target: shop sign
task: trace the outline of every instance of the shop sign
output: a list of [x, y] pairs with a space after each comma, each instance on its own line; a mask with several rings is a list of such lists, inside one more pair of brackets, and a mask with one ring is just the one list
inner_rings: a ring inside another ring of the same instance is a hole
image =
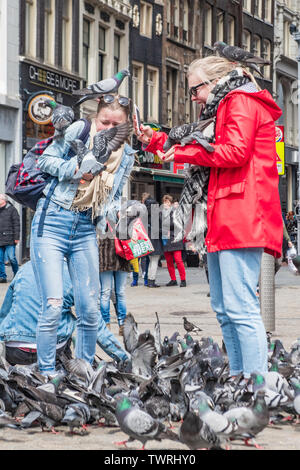
[[276, 126], [276, 161], [277, 165], [278, 173], [281, 176], [285, 174], [285, 153], [284, 132], [284, 126]]
[[31, 120], [37, 124], [41, 125], [45, 125], [50, 124], [52, 115], [52, 108], [49, 106], [45, 106], [45, 101], [48, 99], [54, 100], [52, 96], [45, 94], [37, 94], [29, 101], [28, 108], [28, 114]]
[[71, 95], [74, 91], [80, 88], [80, 81], [69, 76], [63, 74], [34, 64], [22, 63], [22, 79], [23, 83], [27, 81], [33, 84], [55, 91], [60, 91]]

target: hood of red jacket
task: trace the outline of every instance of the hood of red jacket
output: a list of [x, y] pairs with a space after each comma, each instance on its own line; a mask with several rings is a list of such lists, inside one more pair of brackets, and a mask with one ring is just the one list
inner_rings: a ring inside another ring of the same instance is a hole
[[257, 92], [251, 93], [248, 92], [243, 90], [235, 89], [237, 90], [233, 90], [226, 96], [228, 96], [234, 93], [242, 93], [252, 97], [260, 102], [264, 107], [271, 115], [274, 121], [276, 121], [282, 115], [282, 111], [281, 109], [276, 103], [271, 95], [268, 90], [265, 89]]

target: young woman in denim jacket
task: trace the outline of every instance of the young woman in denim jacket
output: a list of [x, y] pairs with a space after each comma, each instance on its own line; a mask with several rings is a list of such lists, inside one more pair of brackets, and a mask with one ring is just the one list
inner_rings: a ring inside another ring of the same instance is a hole
[[[39, 318], [37, 332], [37, 353], [40, 372], [47, 376], [55, 373], [55, 357], [57, 329], [61, 314], [63, 295], [63, 283], [62, 278], [64, 257], [66, 257], [73, 286], [77, 318], [77, 330], [75, 356], [92, 363], [94, 358], [96, 346], [99, 310], [98, 304], [100, 291], [98, 251], [94, 214], [100, 207], [100, 214], [97, 220], [100, 228], [108, 213], [116, 217], [118, 210], [118, 200], [121, 196], [121, 177], [125, 172], [123, 159], [128, 160], [130, 152], [124, 149], [122, 154], [116, 157], [113, 152], [106, 164], [107, 170], [94, 178], [89, 174], [85, 174], [80, 182], [72, 180], [78, 169], [77, 156], [68, 158], [72, 142], [80, 136], [84, 125], [84, 121], [77, 121], [66, 130], [64, 138], [55, 140], [38, 159], [40, 169], [58, 179], [58, 183], [50, 200], [43, 226], [43, 236], [38, 238], [38, 225], [44, 202], [42, 198], [38, 203], [36, 212], [32, 223], [31, 246], [31, 257], [36, 280], [39, 287], [42, 300], [42, 310]], [[92, 121], [90, 136], [85, 146], [89, 146], [93, 141], [93, 135], [101, 130], [116, 126], [126, 121], [129, 117], [129, 101], [124, 97], [108, 95], [100, 100], [96, 116]], [[90, 187], [95, 188], [92, 199], [88, 196]], [[45, 187], [46, 196], [49, 187]], [[100, 188], [100, 195], [96, 188]]]

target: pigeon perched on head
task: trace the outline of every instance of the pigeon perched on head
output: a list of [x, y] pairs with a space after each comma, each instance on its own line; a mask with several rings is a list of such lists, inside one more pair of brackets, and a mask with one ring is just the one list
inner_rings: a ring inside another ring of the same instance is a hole
[[189, 321], [188, 321], [186, 317], [183, 317], [184, 322], [183, 325], [185, 330], [189, 333], [194, 332], [199, 332], [203, 330], [197, 326]]
[[84, 173], [90, 173], [95, 176], [105, 169], [105, 163], [109, 158], [112, 152], [117, 151], [128, 137], [131, 130], [131, 126], [129, 122], [127, 122], [117, 126], [99, 131], [93, 138], [93, 149], [89, 150], [80, 139], [74, 140], [71, 145], [77, 155], [77, 158], [79, 169], [73, 177], [75, 181], [81, 180]]
[[105, 94], [117, 92], [119, 88], [126, 76], [130, 76], [130, 73], [128, 69], [123, 69], [112, 77], [107, 79], [102, 80], [94, 84], [89, 85], [85, 88], [78, 90], [73, 91], [73, 95], [78, 95], [83, 97], [77, 101], [75, 105], [79, 105], [87, 100], [99, 98], [101, 96]]
[[260, 57], [256, 56], [252, 53], [241, 48], [240, 47], [227, 45], [226, 42], [218, 41], [214, 43], [214, 48], [218, 53], [222, 57], [224, 57], [230, 61], [234, 62], [238, 62], [243, 65], [253, 69], [254, 70], [259, 73], [259, 75], [263, 76], [258, 67], [259, 66], [270, 65], [270, 61], [264, 59]]
[[62, 137], [63, 137], [66, 129], [73, 123], [75, 116], [73, 109], [71, 107], [57, 104], [54, 100], [48, 99], [44, 102], [44, 106], [49, 106], [53, 110], [51, 118], [53, 126], [55, 130], [54, 138], [56, 139]]

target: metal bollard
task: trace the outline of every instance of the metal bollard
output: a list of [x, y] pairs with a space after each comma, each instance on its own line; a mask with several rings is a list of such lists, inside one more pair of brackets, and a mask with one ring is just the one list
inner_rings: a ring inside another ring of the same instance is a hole
[[261, 315], [263, 320], [266, 331], [270, 331], [270, 332], [275, 330], [275, 258], [267, 253], [263, 253], [262, 257], [260, 277], [259, 283]]

